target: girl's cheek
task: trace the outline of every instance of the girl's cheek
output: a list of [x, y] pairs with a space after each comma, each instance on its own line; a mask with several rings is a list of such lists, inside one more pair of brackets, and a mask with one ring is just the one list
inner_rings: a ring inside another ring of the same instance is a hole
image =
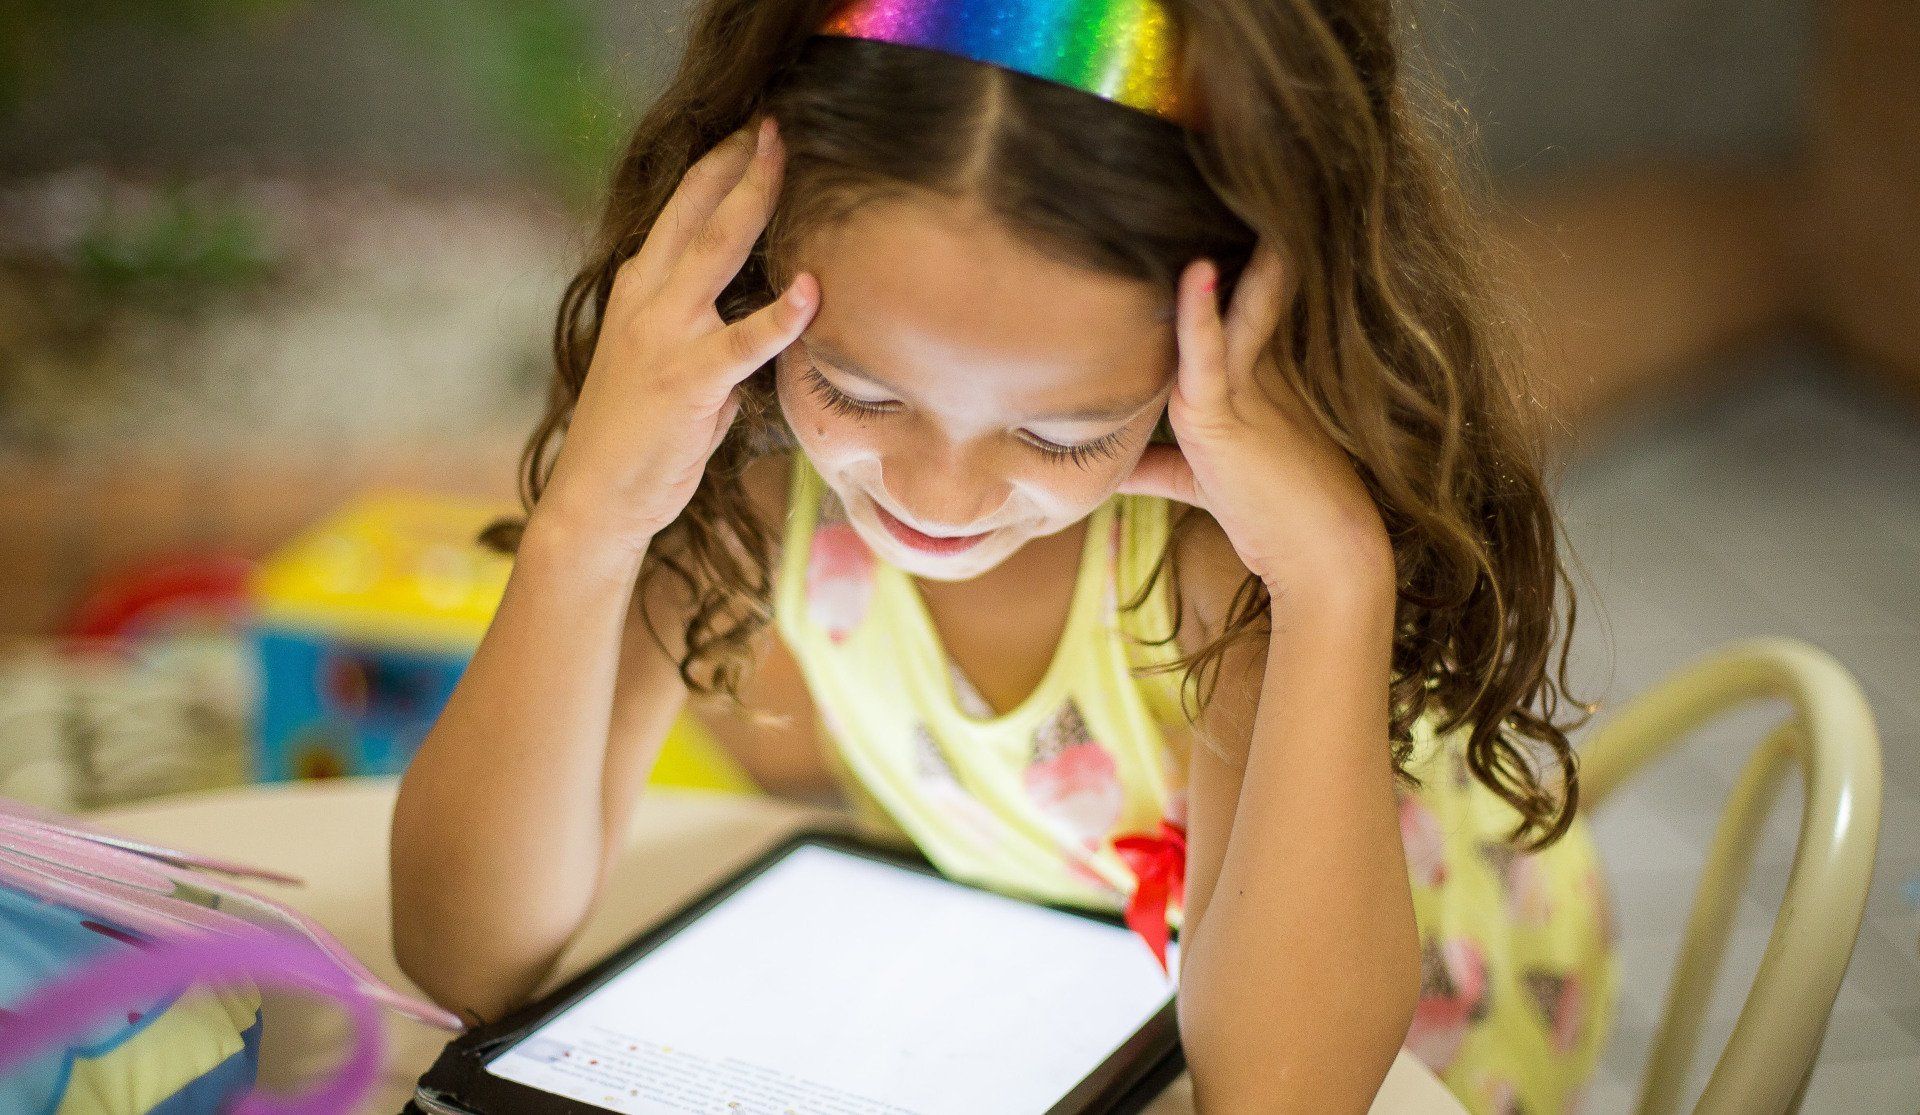
[[1091, 469], [1082, 469], [1069, 462], [1057, 462], [1044, 459], [1036, 453], [1033, 460], [1021, 464], [1021, 475], [1013, 482], [1028, 494], [1026, 502], [1036, 507], [1052, 530], [1062, 530], [1093, 512], [1117, 486], [1125, 472], [1116, 473], [1110, 465], [1104, 463]]
[[1056, 504], [1064, 508], [1090, 510], [1099, 503], [1111, 487], [1110, 472], [1104, 465], [1091, 470], [1080, 468], [1069, 462], [1056, 462], [1041, 458], [1032, 467], [1027, 477], [1030, 483], [1045, 490]]

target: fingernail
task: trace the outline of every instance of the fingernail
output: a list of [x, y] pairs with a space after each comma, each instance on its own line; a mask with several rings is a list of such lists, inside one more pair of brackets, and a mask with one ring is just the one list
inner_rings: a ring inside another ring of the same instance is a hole
[[1202, 266], [1206, 276], [1201, 284], [1203, 290], [1210, 292], [1215, 290], [1217, 282], [1217, 270], [1210, 262]]
[[756, 154], [763, 154], [770, 149], [773, 137], [774, 121], [770, 115], [762, 119], [756, 140]]
[[790, 285], [786, 297], [787, 302], [796, 307], [804, 306], [807, 302], [809, 296], [800, 283], [800, 279], [797, 275]]

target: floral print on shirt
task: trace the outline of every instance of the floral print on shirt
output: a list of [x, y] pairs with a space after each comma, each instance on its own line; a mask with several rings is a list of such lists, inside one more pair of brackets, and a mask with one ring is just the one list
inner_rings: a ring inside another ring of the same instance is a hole
[[1422, 976], [1420, 997], [1405, 1046], [1438, 1074], [1452, 1064], [1470, 1028], [1489, 1013], [1487, 966], [1481, 945], [1470, 937], [1460, 936], [1437, 940], [1425, 939], [1422, 948]]
[[852, 525], [839, 501], [830, 491], [825, 494], [809, 548], [806, 597], [810, 614], [835, 644], [843, 641], [865, 618], [874, 593], [876, 557]]
[[1031, 756], [1022, 778], [1029, 797], [1062, 833], [1087, 850], [1097, 850], [1105, 843], [1120, 818], [1125, 799], [1112, 754], [1092, 736], [1076, 702], [1069, 700], [1035, 732]]

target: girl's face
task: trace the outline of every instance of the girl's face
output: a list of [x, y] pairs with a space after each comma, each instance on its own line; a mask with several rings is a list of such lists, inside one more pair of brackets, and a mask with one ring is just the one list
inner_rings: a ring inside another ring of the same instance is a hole
[[819, 279], [820, 305], [809, 327], [777, 360], [776, 387], [786, 420], [817, 471], [845, 506], [856, 530], [876, 551], [913, 576], [946, 581], [968, 580], [995, 566], [1031, 539], [1057, 533], [1078, 522], [1116, 491], [1143, 453], [1173, 387], [1177, 355], [1170, 297], [1148, 283], [1105, 275], [1045, 257], [957, 203], [913, 200], [866, 206], [806, 243], [795, 264]]

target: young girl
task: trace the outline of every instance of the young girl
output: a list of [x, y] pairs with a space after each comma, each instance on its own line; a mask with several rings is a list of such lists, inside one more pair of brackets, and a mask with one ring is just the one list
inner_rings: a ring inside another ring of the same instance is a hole
[[1563, 572], [1508, 322], [1470, 206], [1396, 54], [1388, 5], [1337, 0], [1088, 0], [704, 0], [680, 71], [641, 123], [617, 171], [597, 247], [561, 302], [552, 403], [525, 455], [525, 518], [488, 534], [518, 557], [497, 617], [401, 786], [392, 841], [396, 950], [407, 972], [445, 1005], [487, 1019], [527, 996], [586, 917], [668, 731], [699, 693], [701, 720], [768, 786], [797, 791], [837, 782], [874, 834], [912, 841], [949, 875], [1016, 893], [1124, 912], [1156, 957], [1177, 928], [1179, 1021], [1201, 1111], [1365, 1110], [1403, 1043], [1477, 1112], [1571, 1110], [1607, 1033], [1617, 980], [1605, 895], [1558, 706], [1566, 687], [1547, 673]]

